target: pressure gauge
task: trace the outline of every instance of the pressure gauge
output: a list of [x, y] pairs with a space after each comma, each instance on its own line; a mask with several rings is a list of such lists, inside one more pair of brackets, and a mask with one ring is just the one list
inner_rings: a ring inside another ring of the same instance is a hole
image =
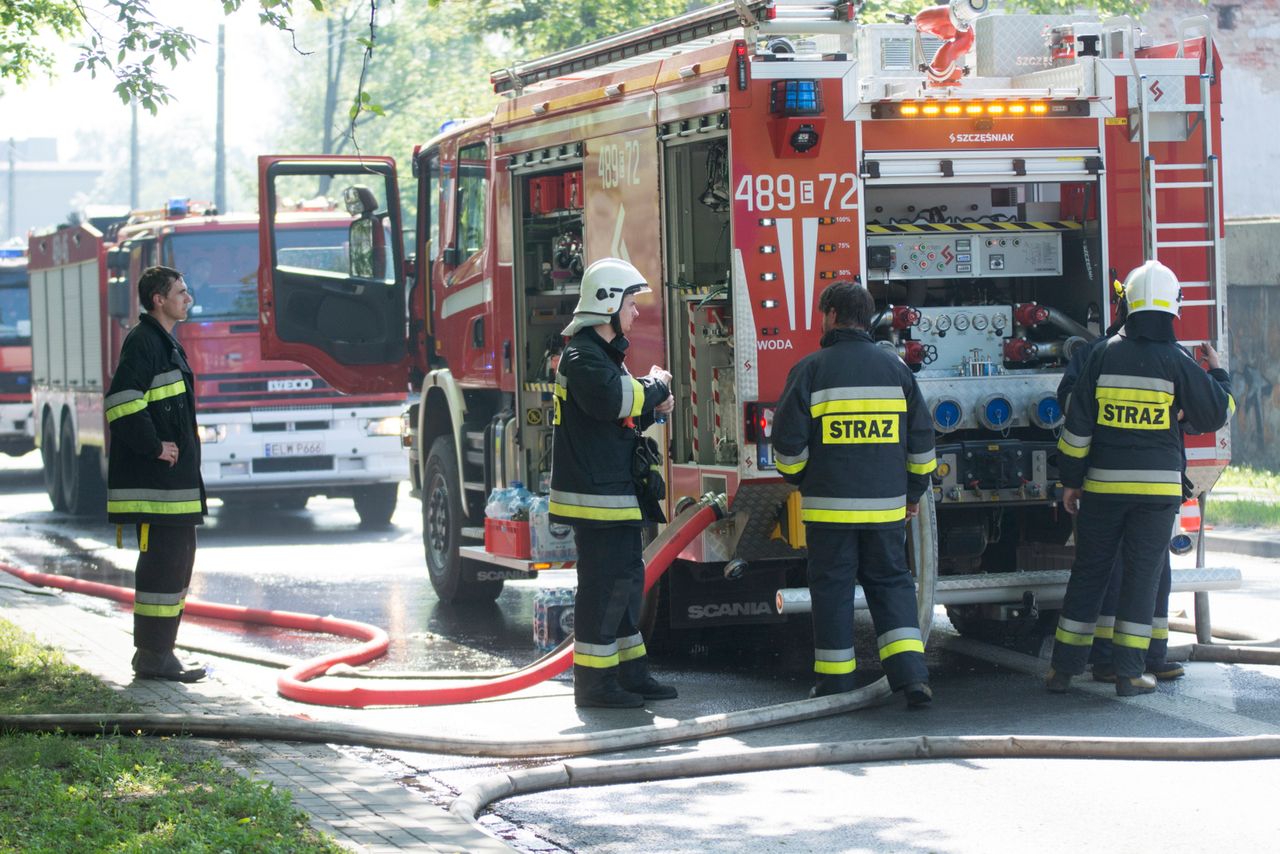
[[917, 325], [917, 329], [922, 333], [926, 333], [932, 330], [933, 326], [933, 322], [931, 318], [922, 314]]
[[997, 331], [1003, 331], [1007, 324], [1007, 319], [1005, 315], [1001, 313], [995, 313], [991, 317], [993, 328]]
[[935, 322], [935, 328], [937, 332], [942, 333], [947, 331], [951, 328], [952, 322], [950, 317], [946, 315], [940, 315]]
[[980, 332], [985, 331], [988, 327], [989, 322], [987, 316], [980, 314], [976, 314], [973, 319], [973, 329]]
[[955, 327], [958, 332], [964, 332], [968, 330], [970, 326], [970, 319], [968, 315], [963, 313], [957, 315], [955, 319]]

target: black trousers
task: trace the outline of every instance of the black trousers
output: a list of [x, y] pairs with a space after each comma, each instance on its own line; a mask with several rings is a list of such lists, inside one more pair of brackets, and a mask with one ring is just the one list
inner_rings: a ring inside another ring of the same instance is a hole
[[1151, 638], [1159, 578], [1166, 561], [1168, 541], [1180, 502], [1127, 502], [1122, 499], [1101, 498], [1086, 492], [1082, 499], [1076, 525], [1076, 554], [1056, 632], [1052, 663], [1056, 672], [1073, 675], [1082, 673], [1089, 658], [1099, 614], [1118, 555], [1123, 564], [1112, 642], [1112, 660], [1118, 676], [1131, 678], [1142, 675]]
[[636, 526], [621, 525], [598, 527], [575, 524], [573, 528], [577, 549], [577, 585], [574, 620], [575, 639], [574, 665], [601, 670], [612, 669], [622, 662], [639, 660], [646, 656], [646, 650], [638, 627], [643, 596], [644, 573], [642, 529]]
[[880, 658], [891, 688], [897, 690], [912, 682], [928, 682], [918, 618], [915, 585], [906, 564], [905, 527], [885, 528], [824, 527], [809, 525], [806, 530], [808, 553], [807, 570], [812, 606], [817, 694], [838, 693], [854, 689], [854, 606], [855, 584], [861, 584], [876, 631]]
[[134, 647], [162, 653], [173, 650], [185, 603], [186, 594], [192, 575], [197, 544], [196, 529], [193, 525], [177, 526], [139, 524], [137, 530], [140, 549], [135, 574]]
[[[1099, 615], [1089, 661], [1094, 664], [1111, 664], [1113, 648], [1112, 638], [1124, 568], [1123, 558], [1118, 556], [1113, 566], [1112, 573]], [[1147, 666], [1163, 665], [1167, 659], [1168, 637], [1168, 612], [1171, 589], [1171, 565], [1167, 547], [1163, 555], [1163, 566], [1160, 573], [1153, 613], [1151, 642], [1146, 654]]]

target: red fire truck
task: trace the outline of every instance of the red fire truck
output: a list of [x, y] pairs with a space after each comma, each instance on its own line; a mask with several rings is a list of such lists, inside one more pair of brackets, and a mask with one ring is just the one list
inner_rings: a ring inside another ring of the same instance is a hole
[[[81, 514], [105, 513], [105, 423], [101, 398], [116, 367], [120, 346], [139, 315], [136, 281], [144, 268], [159, 263], [180, 269], [195, 299], [188, 320], [175, 329], [196, 375], [197, 415], [202, 444], [202, 472], [208, 493], [228, 504], [301, 508], [312, 495], [352, 497], [363, 525], [385, 525], [393, 513], [406, 459], [400, 438], [405, 392], [343, 394], [301, 364], [265, 359], [259, 352], [256, 280], [258, 251], [257, 215], [220, 215], [192, 208], [186, 199], [174, 199], [162, 210], [131, 213], [100, 231], [90, 221], [30, 238], [36, 434], [42, 454], [47, 491], [55, 508]], [[292, 213], [281, 217], [278, 238], [282, 257], [304, 259], [309, 265], [346, 268], [348, 215], [329, 209], [307, 213], [291, 202]]]
[[[262, 347], [271, 356], [303, 360], [340, 389], [387, 390], [409, 376], [417, 398], [409, 418], [412, 486], [422, 497], [425, 555], [431, 578], [442, 598], [494, 597], [504, 580], [558, 564], [502, 556], [480, 542], [485, 496], [517, 479], [540, 493], [549, 481], [553, 369], [584, 265], [605, 255], [630, 259], [654, 285], [631, 337], [632, 366], [668, 365], [676, 378], [677, 410], [655, 433], [667, 450], [670, 502], [714, 492], [728, 495], [733, 515], [698, 537], [652, 599], [673, 628], [779, 620], [775, 591], [803, 584], [803, 535], [793, 490], [777, 476], [769, 441], [772, 411], [790, 367], [819, 343], [818, 293], [833, 280], [860, 280], [877, 298], [876, 338], [915, 369], [936, 426], [939, 465], [924, 526], [935, 526], [936, 546], [913, 554], [913, 563], [937, 560], [937, 597], [963, 632], [1016, 632], [1059, 603], [1073, 552], [1070, 521], [1058, 505], [1056, 439], [1063, 420], [1054, 395], [1067, 358], [1112, 320], [1111, 285], [1146, 258], [1159, 257], [1185, 282], [1179, 333], [1187, 346], [1210, 340], [1225, 352], [1219, 140], [1221, 65], [1204, 19], [1189, 20], [1175, 43], [1157, 45], [1130, 19], [984, 14], [986, 0], [958, 0], [907, 23], [861, 24], [854, 4], [833, 0], [726, 2], [496, 73], [492, 82], [508, 97], [490, 116], [451, 126], [415, 150], [417, 257], [402, 262], [395, 166], [389, 158], [264, 157], [260, 161]], [[283, 264], [278, 200], [319, 174], [379, 200], [371, 252], [387, 260], [373, 279], [314, 272]], [[1190, 476], [1201, 493], [1210, 488], [1229, 459], [1226, 429], [1187, 440]], [[1203, 568], [1175, 575], [1175, 589], [1200, 591], [1238, 585], [1238, 574]]]
[[31, 390], [31, 324], [25, 249], [20, 248], [0, 248], [0, 451], [11, 456], [22, 456], [33, 449]]

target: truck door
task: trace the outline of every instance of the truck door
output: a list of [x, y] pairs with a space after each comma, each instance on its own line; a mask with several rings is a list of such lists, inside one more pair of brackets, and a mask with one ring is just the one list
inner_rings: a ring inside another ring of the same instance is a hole
[[[259, 265], [260, 339], [264, 358], [300, 361], [311, 367], [334, 387], [346, 393], [400, 392], [406, 389], [410, 358], [408, 342], [404, 253], [395, 164], [389, 157], [259, 157], [260, 260]], [[276, 238], [280, 215], [330, 204], [314, 197], [327, 182], [329, 198], [335, 199], [339, 217], [344, 212], [351, 218], [345, 240], [335, 246], [284, 248]]]

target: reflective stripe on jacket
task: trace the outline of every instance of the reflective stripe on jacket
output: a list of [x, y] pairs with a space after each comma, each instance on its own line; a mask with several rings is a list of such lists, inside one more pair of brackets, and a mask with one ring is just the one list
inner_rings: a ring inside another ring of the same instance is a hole
[[623, 423], [628, 418], [642, 429], [652, 422], [653, 408], [665, 400], [670, 392], [662, 382], [630, 376], [623, 364], [627, 343], [621, 336], [607, 343], [592, 329], [583, 329], [571, 338], [559, 362], [556, 379], [553, 424], [553, 458], [549, 507], [551, 520], [565, 524], [613, 525], [618, 524], [644, 525], [645, 516], [637, 496], [631, 468], [636, 446], [636, 429]]
[[1221, 428], [1234, 410], [1228, 373], [1220, 368], [1206, 372], [1177, 343], [1114, 336], [1092, 350], [1071, 393], [1064, 426], [1058, 442], [1060, 477], [1064, 486], [1111, 498], [1160, 502], [1181, 501], [1183, 494], [1184, 448], [1179, 412], [1190, 430], [1204, 434]]
[[773, 420], [772, 437], [778, 471], [789, 482], [799, 485], [802, 496], [802, 519], [809, 524], [884, 527], [904, 524], [907, 504], [918, 502], [936, 465], [932, 426], [913, 374], [897, 356], [878, 347], [866, 332], [839, 328], [825, 334], [820, 350], [805, 357], [791, 370]]
[[[200, 468], [201, 448], [196, 424], [194, 378], [180, 343], [149, 315], [143, 314], [122, 345], [119, 363], [103, 403], [110, 434], [107, 509], [110, 521], [117, 523], [199, 524], [208, 510]], [[178, 445], [178, 462], [172, 466], [158, 458], [164, 440]]]

